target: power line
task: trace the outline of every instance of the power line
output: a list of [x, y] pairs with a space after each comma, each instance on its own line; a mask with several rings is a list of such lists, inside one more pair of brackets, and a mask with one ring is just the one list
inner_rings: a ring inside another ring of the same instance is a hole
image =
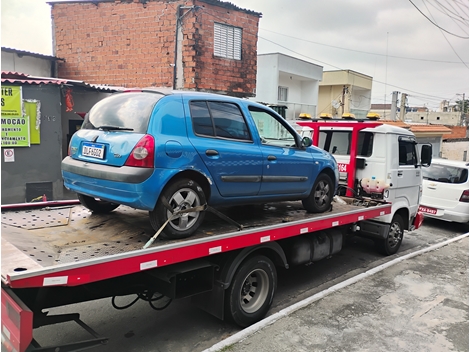
[[[261, 28], [260, 27], [261, 30], [275, 34], [280, 35], [298, 40], [315, 44], [342, 50], [361, 53], [370, 55], [381, 56], [383, 57], [387, 55], [375, 53], [358, 50], [335, 46], [317, 42], [293, 36], [288, 35], [281, 33]], [[441, 63], [446, 63], [459, 64], [462, 62], [452, 61], [448, 61], [436, 60], [416, 58], [405, 57], [390, 55], [387, 56], [390, 58], [404, 59], [408, 60], [423, 61]]]
[[[313, 58], [303, 54], [295, 51], [280, 44], [267, 39], [263, 37], [259, 36], [259, 38], [269, 42], [287, 50], [296, 54], [302, 56], [311, 60], [315, 62], [317, 62], [336, 68], [340, 70], [344, 70], [344, 68], [339, 67]], [[444, 100], [445, 98], [429, 95], [401, 87], [397, 86], [387, 83], [379, 81], [374, 79], [373, 81], [374, 83], [385, 84], [391, 87], [397, 88], [401, 90], [401, 91], [405, 91], [414, 93], [438, 99]]]
[[412, 0], [409, 0], [409, 1], [424, 17], [435, 26], [449, 34], [450, 34], [459, 38], [465, 39], [469, 39], [468, 35], [467, 37], [465, 37], [461, 36], [448, 31], [440, 26], [434, 22], [428, 17], [414, 4]]
[[[462, 59], [458, 54], [443, 32], [443, 31], [440, 27], [441, 33], [442, 34], [449, 45], [455, 54], [466, 67], [468, 68], [468, 66]], [[428, 8], [426, 4], [423, 0], [423, 2], [426, 8], [430, 14], [434, 21], [434, 18]]]

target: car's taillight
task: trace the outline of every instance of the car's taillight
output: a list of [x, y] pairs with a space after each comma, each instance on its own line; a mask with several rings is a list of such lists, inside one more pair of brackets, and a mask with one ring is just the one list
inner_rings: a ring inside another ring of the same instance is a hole
[[152, 136], [147, 134], [141, 138], [132, 151], [126, 161], [125, 166], [140, 167], [153, 168], [154, 166], [155, 142]]
[[469, 190], [464, 190], [459, 200], [461, 202], [467, 202], [468, 204], [469, 200]]

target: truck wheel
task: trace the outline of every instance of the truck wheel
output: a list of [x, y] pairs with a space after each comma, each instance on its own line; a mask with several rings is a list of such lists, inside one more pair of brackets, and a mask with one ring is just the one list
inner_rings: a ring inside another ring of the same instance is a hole
[[264, 256], [254, 256], [244, 261], [237, 270], [230, 286], [226, 291], [225, 302], [225, 311], [226, 317], [242, 327], [246, 327], [264, 318], [272, 303], [277, 284], [277, 274], [273, 262], [268, 258]]
[[[174, 212], [206, 204], [205, 195], [201, 187], [195, 181], [188, 179], [180, 179], [166, 186], [162, 192], [154, 210], [149, 212], [150, 221], [154, 230], [157, 232], [172, 215], [172, 213], [163, 203], [162, 198], [164, 197]], [[196, 211], [194, 212], [184, 213], [170, 220], [162, 232], [163, 236], [171, 239], [179, 239], [188, 237], [194, 233], [202, 222], [205, 214], [203, 211]]]
[[390, 225], [389, 232], [386, 239], [376, 240], [376, 246], [379, 251], [380, 252], [385, 255], [391, 255], [397, 253], [401, 245], [403, 239], [404, 229], [404, 222], [401, 215], [395, 214]]
[[81, 194], [77, 194], [79, 200], [81, 204], [90, 210], [95, 213], [108, 213], [114, 210], [118, 207], [119, 207], [119, 204], [109, 202], [101, 200]]
[[330, 209], [332, 200], [334, 195], [333, 193], [334, 191], [333, 182], [329, 176], [324, 173], [318, 175], [312, 188], [310, 195], [306, 198], [302, 200], [303, 207], [310, 213], [321, 213], [326, 211]]

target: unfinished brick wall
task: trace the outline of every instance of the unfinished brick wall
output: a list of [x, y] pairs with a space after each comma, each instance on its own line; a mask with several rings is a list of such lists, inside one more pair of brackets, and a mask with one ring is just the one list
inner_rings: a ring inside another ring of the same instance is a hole
[[[173, 87], [175, 70], [176, 31], [178, 6], [197, 6], [190, 11], [181, 9], [179, 15], [186, 13], [181, 22], [183, 35], [182, 50], [182, 68], [184, 76], [184, 89], [211, 91], [243, 96], [252, 96], [256, 85], [256, 50], [259, 14], [246, 10], [241, 10], [228, 3], [220, 3], [216, 0], [184, 0], [166, 1], [162, 0], [96, 1], [90, 2], [53, 3], [52, 7], [55, 41], [55, 56], [66, 60], [59, 63], [59, 77], [85, 81], [89, 83], [129, 87]], [[243, 31], [242, 38], [242, 61], [213, 57], [214, 22], [241, 27]]]
[[[232, 95], [247, 96], [254, 96], [256, 85], [257, 57], [257, 42], [259, 15], [220, 7], [201, 1], [194, 1], [198, 8], [195, 12], [195, 28], [194, 41], [197, 55], [191, 60], [195, 62], [194, 73], [195, 89], [202, 90], [226, 92]], [[223, 24], [242, 28], [242, 53], [241, 60], [227, 59], [214, 56], [214, 26], [215, 22]], [[188, 54], [184, 59], [190, 64], [191, 59]]]

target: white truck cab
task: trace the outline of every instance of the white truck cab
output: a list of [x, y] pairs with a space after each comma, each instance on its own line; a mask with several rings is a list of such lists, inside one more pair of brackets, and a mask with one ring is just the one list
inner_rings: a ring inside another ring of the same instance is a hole
[[313, 144], [331, 153], [336, 159], [340, 173], [340, 186], [337, 194], [351, 196], [363, 201], [371, 200], [392, 203], [392, 210], [390, 214], [378, 217], [371, 221], [361, 222], [357, 230], [363, 234], [375, 238], [379, 237], [378, 246], [384, 246], [385, 254], [393, 254], [398, 248], [403, 236], [403, 230], [413, 230], [417, 221], [422, 221], [422, 215], [418, 211], [422, 189], [422, 167], [430, 166], [432, 150], [430, 145], [423, 145], [421, 152], [418, 151], [416, 138], [412, 132], [406, 129], [373, 121], [327, 120], [319, 120], [310, 122], [296, 121], [299, 126], [298, 131], [305, 136], [311, 136]]

